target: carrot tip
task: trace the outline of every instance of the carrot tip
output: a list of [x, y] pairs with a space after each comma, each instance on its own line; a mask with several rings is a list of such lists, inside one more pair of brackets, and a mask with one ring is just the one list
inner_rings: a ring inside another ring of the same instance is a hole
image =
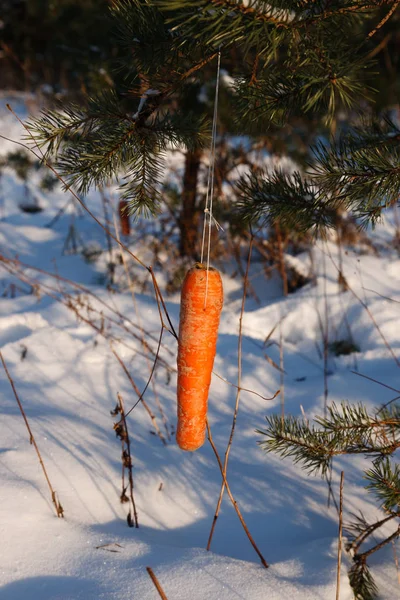
[[196, 444], [191, 443], [187, 442], [181, 442], [177, 439], [177, 443], [180, 449], [187, 452], [193, 452], [197, 450], [203, 446], [204, 444], [204, 440]]

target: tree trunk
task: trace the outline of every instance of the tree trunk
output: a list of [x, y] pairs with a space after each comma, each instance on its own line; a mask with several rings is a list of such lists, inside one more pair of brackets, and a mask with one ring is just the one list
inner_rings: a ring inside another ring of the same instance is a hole
[[183, 179], [182, 202], [182, 207], [179, 220], [180, 232], [180, 255], [198, 260], [198, 233], [199, 213], [196, 205], [197, 189], [201, 155], [201, 150], [196, 150], [192, 152], [188, 151], [185, 158], [185, 170]]

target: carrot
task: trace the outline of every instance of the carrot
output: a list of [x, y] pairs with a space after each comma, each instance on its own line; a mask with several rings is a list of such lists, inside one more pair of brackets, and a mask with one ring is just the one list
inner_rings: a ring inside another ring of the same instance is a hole
[[219, 321], [223, 303], [223, 291], [220, 273], [211, 267], [208, 271], [208, 286], [206, 299], [206, 287], [207, 269], [199, 262], [188, 271], [182, 286], [177, 365], [178, 373], [177, 395], [178, 399], [178, 415], [177, 442], [181, 449], [188, 451], [194, 451], [203, 445], [205, 438], [207, 407], [208, 395], [216, 349]]
[[130, 233], [130, 223], [128, 211], [128, 202], [125, 200], [121, 200], [119, 203], [119, 214], [121, 230], [121, 234], [127, 237]]

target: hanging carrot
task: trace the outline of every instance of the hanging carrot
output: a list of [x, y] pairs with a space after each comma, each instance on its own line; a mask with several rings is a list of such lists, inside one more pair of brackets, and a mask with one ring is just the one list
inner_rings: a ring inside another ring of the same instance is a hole
[[128, 211], [128, 202], [125, 200], [121, 200], [119, 203], [119, 214], [121, 230], [121, 234], [127, 237], [130, 233], [130, 223]]
[[208, 395], [216, 349], [219, 321], [223, 303], [223, 291], [220, 273], [213, 268], [209, 268], [207, 285], [207, 268], [200, 263], [196, 263], [188, 272], [183, 283], [181, 295], [181, 305], [177, 361], [178, 373], [177, 393], [178, 397], [178, 417], [177, 442], [182, 450], [193, 451], [201, 447], [205, 439], [206, 420]]

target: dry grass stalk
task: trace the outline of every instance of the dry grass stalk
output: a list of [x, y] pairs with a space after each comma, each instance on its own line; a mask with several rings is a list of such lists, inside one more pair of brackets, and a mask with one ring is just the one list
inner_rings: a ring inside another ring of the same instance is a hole
[[[235, 260], [238, 267], [238, 271], [244, 282], [246, 275], [245, 271], [242, 266], [241, 249], [241, 245], [239, 240], [239, 243], [235, 243], [231, 242], [230, 248], [232, 255]], [[255, 301], [260, 305], [260, 300], [253, 287], [250, 281], [248, 279], [247, 286], [247, 290], [249, 294], [251, 294]]]
[[380, 336], [386, 347], [392, 356], [397, 366], [400, 367], [400, 362], [381, 330], [370, 310], [366, 303], [355, 293], [353, 289], [349, 285], [349, 290], [353, 295], [356, 298], [366, 311], [378, 332]]
[[247, 286], [253, 242], [253, 234], [250, 240], [247, 263], [243, 287], [243, 294], [242, 298], [241, 311], [239, 319], [238, 350], [238, 370], [237, 389], [235, 405], [230, 436], [226, 450], [222, 472], [223, 479], [217, 504], [207, 544], [207, 550], [210, 550], [213, 535], [219, 514], [226, 485], [226, 479], [229, 456], [232, 444], [237, 418], [241, 389], [242, 365], [242, 326], [247, 290]]
[[338, 546], [337, 567], [336, 600], [339, 600], [340, 594], [340, 584], [341, 562], [342, 552], [343, 530], [343, 497], [344, 475], [344, 471], [341, 472], [340, 487], [339, 514]]
[[159, 595], [162, 600], [168, 600], [166, 595], [161, 586], [156, 576], [151, 567], [146, 567], [146, 569]]
[[16, 400], [30, 437], [30, 442], [34, 447], [37, 455], [51, 494], [51, 499], [55, 507], [57, 517], [62, 518], [64, 515], [64, 511], [62, 506], [58, 499], [55, 491], [52, 486], [48, 475], [41, 455], [24, 410], [18, 395], [13, 381], [11, 377], [1, 351], [0, 352], [0, 357], [6, 374], [14, 394]]
[[[133, 471], [131, 451], [131, 445], [122, 396], [118, 392], [117, 396], [118, 400], [118, 404], [116, 408], [111, 414], [115, 416], [120, 413], [121, 419], [113, 425], [117, 436], [121, 440], [122, 450], [121, 459], [122, 457], [122, 490], [120, 498], [122, 504], [127, 501], [130, 501], [130, 508], [127, 519], [128, 525], [131, 527], [139, 528], [138, 517], [133, 492], [134, 487], [133, 478]], [[125, 484], [125, 470], [128, 470], [129, 492], [129, 499], [126, 495], [127, 486]]]
[[[261, 561], [262, 565], [266, 568], [269, 566], [262, 554], [258, 548], [250, 532], [247, 527], [238, 505], [231, 492], [230, 487], [225, 474], [223, 465], [213, 440], [210, 427], [207, 420], [207, 427], [208, 439], [216, 457], [220, 470], [223, 480], [224, 486], [226, 488], [228, 495], [237, 514], [247, 536], [254, 549], [258, 555]], [[216, 521], [219, 516], [215, 513], [213, 525]]]
[[275, 224], [275, 231], [277, 243], [279, 271], [282, 279], [283, 287], [283, 293], [285, 297], [288, 296], [288, 281], [285, 263], [284, 258], [283, 245], [281, 229], [278, 221]]
[[[329, 317], [328, 302], [326, 282], [326, 265], [325, 254], [323, 251], [323, 286], [324, 308], [324, 321], [322, 318], [318, 305], [316, 305], [316, 309], [322, 342], [323, 351], [321, 352], [318, 345], [316, 345], [317, 350], [323, 362], [324, 399], [324, 417], [326, 417], [329, 391], [328, 384], [328, 379], [329, 371], [328, 367], [329, 351]], [[339, 509], [334, 494], [332, 484], [332, 463], [328, 472], [330, 473], [325, 475], [328, 488], [327, 506], [330, 507], [331, 499], [336, 509], [339, 513]]]
[[157, 351], [148, 380], [141, 394], [138, 399], [132, 407], [127, 411], [126, 416], [128, 416], [137, 405], [143, 398], [146, 392], [154, 374], [158, 359], [161, 346], [164, 329], [165, 328], [161, 327], [159, 341]]
[[324, 311], [324, 315], [325, 319], [324, 326], [322, 330], [323, 344], [324, 372], [324, 417], [326, 418], [327, 413], [328, 393], [328, 372], [329, 344], [329, 313], [328, 309], [327, 288], [326, 283], [327, 279], [326, 274], [326, 267], [325, 252], [323, 255], [323, 278]]
[[397, 577], [399, 585], [400, 585], [400, 573], [399, 562], [396, 549], [396, 544], [394, 540], [392, 540], [393, 553], [394, 557], [395, 566], [396, 566]]
[[282, 317], [279, 324], [279, 344], [280, 366], [280, 391], [281, 413], [282, 423], [285, 415], [285, 399], [284, 376], [284, 355], [283, 346], [282, 323]]
[[[110, 282], [112, 286], [114, 282], [115, 264], [113, 260], [112, 240], [109, 234], [109, 230], [107, 227], [106, 232], [106, 239], [108, 250], [109, 258], [109, 262], [107, 268], [110, 278]], [[100, 187], [99, 190], [102, 201], [103, 206], [104, 218], [104, 222], [108, 223], [109, 220], [108, 215], [108, 207], [109, 201], [108, 197], [104, 193], [103, 187]]]

